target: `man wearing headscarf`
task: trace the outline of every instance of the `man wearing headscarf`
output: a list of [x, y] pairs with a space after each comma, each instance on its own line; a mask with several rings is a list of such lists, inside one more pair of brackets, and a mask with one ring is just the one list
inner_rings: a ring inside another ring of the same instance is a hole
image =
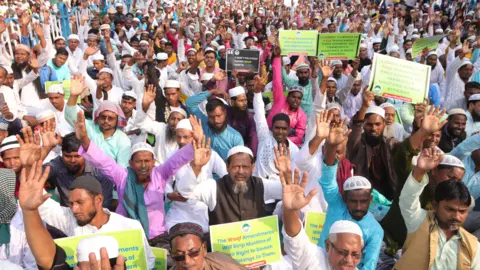
[[[119, 105], [113, 103], [109, 101], [103, 101], [95, 111], [94, 120], [87, 120], [86, 125], [91, 140], [95, 142], [102, 151], [117, 162], [122, 167], [126, 168], [130, 159], [131, 153], [131, 142], [127, 135], [119, 129], [126, 124], [124, 115]], [[71, 84], [70, 95], [65, 112], [65, 118], [72, 128], [77, 120], [77, 102], [78, 96], [85, 90], [85, 85], [78, 79], [73, 79]]]

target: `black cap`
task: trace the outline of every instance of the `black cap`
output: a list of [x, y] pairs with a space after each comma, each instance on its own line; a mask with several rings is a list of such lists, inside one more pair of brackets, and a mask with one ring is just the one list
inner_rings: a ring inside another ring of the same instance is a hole
[[82, 175], [84, 176], [77, 177], [70, 186], [68, 190], [80, 189], [84, 189], [94, 193], [101, 194], [102, 194], [102, 188], [100, 183], [95, 177], [88, 175]]

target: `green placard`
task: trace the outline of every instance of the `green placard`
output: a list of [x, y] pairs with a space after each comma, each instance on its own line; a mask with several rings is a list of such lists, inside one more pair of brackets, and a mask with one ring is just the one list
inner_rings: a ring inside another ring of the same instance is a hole
[[319, 240], [320, 242], [321, 232], [322, 232], [326, 217], [326, 213], [312, 212], [308, 212], [306, 213], [305, 224], [305, 231], [310, 241], [314, 244], [318, 244]]
[[272, 263], [281, 261], [282, 255], [280, 245], [278, 218], [276, 215], [255, 219], [218, 225], [210, 226], [210, 232], [212, 251], [217, 252], [221, 252], [229, 254], [239, 263], [249, 268], [253, 268]]
[[421, 53], [423, 49], [427, 47], [431, 50], [437, 49], [438, 43], [445, 35], [437, 35], [439, 36], [434, 36], [430, 37], [417, 39], [413, 44], [412, 49], [412, 57], [416, 57], [417, 56]]
[[167, 251], [166, 249], [158, 248], [151, 247], [153, 253], [156, 258], [155, 261], [155, 267], [151, 270], [166, 270], [167, 268]]
[[370, 89], [376, 95], [394, 99], [410, 103], [416, 103], [423, 102], [428, 98], [428, 94], [430, 79], [431, 67], [427, 65], [417, 63], [379, 54], [375, 54], [373, 59], [372, 70], [369, 83]]
[[301, 55], [316, 56], [317, 50], [318, 32], [310, 30], [281, 30], [279, 33], [279, 41], [281, 50], [283, 55]]
[[55, 241], [57, 245], [63, 248], [67, 256], [66, 261], [72, 268], [77, 263], [76, 248], [80, 240], [96, 235], [106, 235], [114, 237], [118, 241], [119, 247], [119, 253], [123, 255], [127, 259], [126, 263], [127, 269], [148, 269], [146, 255], [144, 248], [143, 231], [139, 229], [132, 230], [126, 230], [78, 236], [56, 239]]
[[358, 56], [359, 47], [361, 39], [361, 35], [357, 33], [325, 33], [319, 34], [318, 47], [317, 51], [319, 59], [323, 59], [332, 60], [336, 59], [341, 60], [347, 60], [354, 59]]

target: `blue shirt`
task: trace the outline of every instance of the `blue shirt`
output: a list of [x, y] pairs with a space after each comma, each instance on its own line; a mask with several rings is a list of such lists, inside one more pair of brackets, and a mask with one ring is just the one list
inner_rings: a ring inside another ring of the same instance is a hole
[[336, 177], [338, 164], [337, 160], [333, 166], [327, 166], [322, 160], [322, 175], [319, 180], [325, 199], [328, 204], [328, 208], [326, 218], [319, 243], [317, 245], [325, 249], [325, 241], [328, 237], [328, 233], [333, 223], [339, 220], [348, 220], [357, 223], [362, 230], [363, 236], [364, 246], [362, 251], [363, 253], [362, 259], [358, 266], [358, 269], [372, 270], [376, 269], [376, 267], [384, 235], [384, 231], [373, 215], [369, 212], [359, 221], [352, 218], [345, 203], [344, 202], [338, 188]]
[[208, 123], [208, 117], [202, 113], [198, 106], [201, 102], [207, 99], [211, 95], [207, 90], [196, 95], [190, 97], [186, 100], [186, 104], [188, 112], [197, 116], [202, 122], [202, 127], [206, 138], [210, 138], [211, 142], [211, 149], [218, 153], [223, 160], [226, 161], [228, 152], [231, 148], [235, 146], [244, 145], [244, 141], [240, 133], [227, 124], [226, 129], [220, 133], [218, 133], [211, 129]]
[[67, 64], [66, 63], [63, 65], [59, 67], [54, 64], [51, 58], [47, 63], [47, 65], [51, 68], [52, 72], [55, 72], [57, 82], [58, 81], [71, 80], [70, 71]]
[[480, 198], [480, 172], [476, 173], [475, 170], [475, 166], [474, 162], [471, 157], [471, 152], [475, 151], [475, 150], [480, 148], [480, 133], [473, 136], [471, 136], [455, 147], [450, 153], [451, 155], [455, 156], [464, 162], [465, 172], [464, 176], [462, 180], [467, 187], [472, 196], [476, 199]]

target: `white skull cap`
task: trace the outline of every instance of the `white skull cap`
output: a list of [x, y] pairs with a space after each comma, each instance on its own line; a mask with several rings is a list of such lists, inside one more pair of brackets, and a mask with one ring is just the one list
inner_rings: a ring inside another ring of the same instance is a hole
[[339, 220], [335, 222], [334, 222], [331, 227], [328, 234], [330, 235], [333, 234], [349, 233], [359, 235], [362, 239], [363, 241], [363, 234], [361, 229], [358, 224], [355, 223], [351, 221], [345, 220]]
[[243, 146], [235, 146], [229, 150], [227, 155], [227, 159], [231, 156], [240, 153], [244, 153], [249, 154], [253, 159], [253, 153], [250, 148]]
[[184, 119], [180, 120], [177, 124], [176, 129], [185, 129], [191, 131], [193, 131], [193, 129], [189, 119]]
[[446, 154], [443, 159], [440, 163], [439, 165], [452, 167], [456, 167], [464, 169], [465, 168], [463, 162], [459, 159], [456, 157], [452, 155]]
[[383, 108], [376, 106], [370, 106], [367, 110], [366, 114], [376, 114], [382, 117], [383, 118], [385, 118], [385, 112]]
[[345, 181], [343, 187], [344, 191], [356, 190], [361, 189], [370, 189], [372, 188], [371, 184], [367, 178], [360, 176], [352, 176]]

